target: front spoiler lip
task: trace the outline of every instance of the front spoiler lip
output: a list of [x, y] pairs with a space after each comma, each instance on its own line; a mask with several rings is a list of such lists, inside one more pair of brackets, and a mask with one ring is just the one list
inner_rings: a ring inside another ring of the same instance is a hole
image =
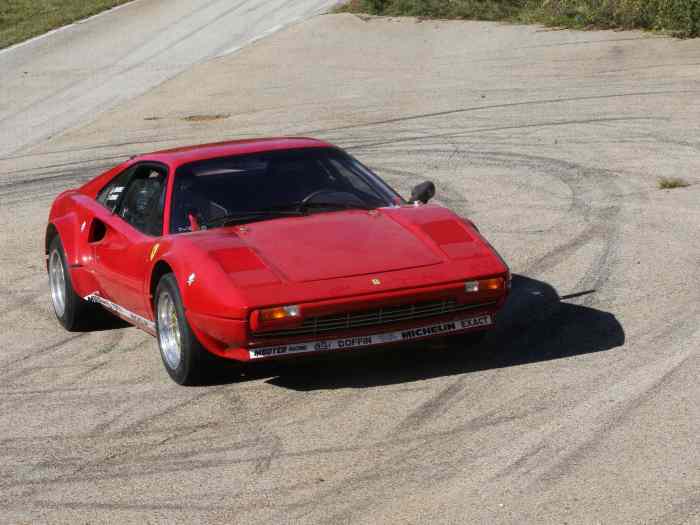
[[[490, 309], [476, 312], [472, 312], [468, 315], [455, 315], [428, 320], [401, 328], [395, 327], [377, 331], [365, 330], [361, 333], [355, 332], [347, 337], [337, 334], [329, 334], [323, 338], [319, 337], [313, 340], [268, 342], [252, 344], [245, 348], [236, 349], [238, 359], [248, 361], [265, 361], [273, 359], [280, 359], [334, 352], [341, 352], [364, 349], [372, 347], [390, 346], [450, 335], [494, 329], [495, 324], [496, 310]], [[491, 320], [489, 324], [449, 330], [444, 330], [429, 334], [403, 339], [387, 341], [379, 340], [381, 336], [389, 332], [411, 331], [427, 327], [483, 317], [488, 315]], [[358, 339], [375, 337], [379, 339], [375, 342], [339, 348], [331, 348], [323, 346], [301, 350], [277, 352], [271, 352], [267, 355], [253, 356], [254, 352], [264, 349], [286, 347], [291, 347], [299, 345], [310, 345], [342, 339]]]

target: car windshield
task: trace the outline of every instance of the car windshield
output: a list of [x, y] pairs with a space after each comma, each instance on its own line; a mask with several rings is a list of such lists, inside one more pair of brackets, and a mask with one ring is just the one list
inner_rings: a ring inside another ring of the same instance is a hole
[[191, 231], [198, 228], [271, 219], [320, 211], [326, 212], [352, 208], [370, 209], [398, 202], [401, 198], [380, 179], [360, 163], [342, 151], [330, 148], [310, 148], [295, 150], [286, 150], [204, 160], [183, 165], [176, 171], [171, 202], [171, 233]]

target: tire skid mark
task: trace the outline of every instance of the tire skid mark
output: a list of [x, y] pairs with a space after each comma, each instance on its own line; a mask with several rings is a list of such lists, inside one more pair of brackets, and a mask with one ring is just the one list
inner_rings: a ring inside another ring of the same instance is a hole
[[185, 430], [176, 430], [167, 432], [162, 439], [150, 444], [141, 444], [137, 447], [127, 446], [106, 456], [95, 458], [83, 463], [74, 471], [68, 475], [77, 479], [78, 475], [88, 469], [95, 470], [95, 467], [99, 466], [103, 468], [107, 464], [113, 464], [114, 459], [119, 459], [121, 465], [126, 458], [138, 455], [142, 455], [146, 452], [157, 449], [170, 442], [191, 436], [196, 433], [209, 428], [209, 425], [204, 424], [197, 428]]
[[[6, 317], [20, 310], [23, 310], [29, 307], [34, 307], [37, 302], [40, 298], [45, 298], [48, 294], [48, 286], [45, 290], [33, 291], [22, 293], [21, 298], [15, 298], [11, 304], [0, 311], [0, 318]], [[42, 310], [42, 318], [46, 312]], [[20, 295], [15, 293], [10, 295]]]
[[[599, 289], [608, 279], [614, 262], [615, 248], [618, 243], [620, 225], [619, 218], [621, 207], [617, 199], [602, 207], [592, 208], [596, 192], [602, 198], [609, 198], [616, 191], [615, 174], [606, 170], [595, 169], [553, 158], [527, 155], [520, 155], [524, 163], [534, 165], [559, 179], [570, 188], [572, 196], [570, 211], [576, 213], [586, 225], [582, 231], [572, 238], [532, 261], [523, 269], [523, 273], [540, 275], [567, 260], [571, 255], [585, 246], [598, 241], [604, 244], [601, 252], [574, 288]], [[594, 301], [595, 297], [586, 297], [584, 302], [589, 305]], [[506, 154], [512, 159], [519, 156], [512, 154]]]
[[700, 490], [696, 487], [695, 491], [683, 496], [683, 500], [673, 504], [670, 510], [658, 518], [648, 522], [652, 525], [685, 525], [700, 522]]
[[[380, 461], [375, 460], [351, 477], [347, 477], [338, 482], [325, 485], [327, 489], [313, 494], [311, 498], [305, 498], [295, 506], [302, 510], [295, 517], [299, 519], [308, 517], [319, 508], [331, 507], [339, 492], [343, 494], [343, 503], [335, 505], [343, 507], [328, 522], [350, 522], [365, 509], [369, 509], [374, 500], [363, 497], [363, 490], [374, 487], [372, 494], [378, 497], [377, 488], [382, 498], [389, 498], [393, 479], [403, 479], [403, 483], [392, 490], [402, 493], [420, 490], [426, 483], [433, 484], [446, 481], [460, 474], [470, 465], [484, 458], [481, 452], [464, 446], [469, 442], [468, 436], [483, 428], [503, 425], [529, 416], [542, 409], [530, 407], [516, 414], [501, 414], [501, 406], [446, 431], [430, 432], [410, 437], [402, 437], [394, 436], [381, 442], [384, 448], [378, 449], [377, 444], [365, 445], [366, 450], [371, 450], [374, 455], [383, 452], [386, 457]], [[446, 448], [461, 451], [462, 457], [457, 461], [440, 459], [439, 448]], [[399, 445], [410, 444], [408, 448], [392, 447], [392, 443]], [[414, 465], [421, 462], [421, 469], [417, 470]], [[449, 445], [452, 441], [456, 442], [453, 448]], [[361, 494], [353, 498], [351, 494]]]
[[[358, 493], [370, 486], [375, 486], [373, 494], [377, 495], [376, 488], [380, 487], [379, 495], [387, 497], [386, 491], [393, 483], [385, 483], [390, 480], [409, 478], [404, 483], [395, 489], [405, 492], [412, 488], [419, 489], [427, 483], [437, 483], [458, 475], [464, 467], [478, 460], [480, 456], [479, 452], [470, 449], [464, 450], [464, 444], [469, 441], [465, 434], [470, 435], [483, 428], [498, 426], [529, 416], [541, 409], [531, 407], [517, 414], [500, 414], [500, 408], [475, 417], [449, 430], [426, 433], [410, 437], [394, 436], [380, 442], [381, 448], [377, 443], [365, 445], [364, 449], [371, 451], [374, 455], [382, 453], [387, 457], [380, 462], [375, 460], [362, 469], [359, 473], [335, 483], [331, 483], [327, 490], [304, 499], [296, 506], [305, 512], [297, 514], [297, 518], [307, 517], [319, 508], [324, 508], [333, 504], [334, 498], [340, 491], [344, 496], [345, 508], [334, 516], [341, 522], [351, 522], [353, 517], [361, 513], [362, 509], [370, 506], [373, 502], [362, 496], [351, 498], [353, 494]], [[433, 462], [429, 456], [440, 454], [432, 450], [446, 447], [450, 448], [450, 441], [455, 441], [454, 450], [461, 450], [463, 455], [461, 462], [447, 461], [437, 458]], [[421, 461], [422, 469], [416, 470], [415, 463]], [[399, 448], [405, 444], [410, 444], [409, 448]], [[432, 472], [424, 467], [431, 464]]]
[[632, 413], [642, 406], [661, 390], [670, 377], [683, 367], [691, 356], [686, 356], [663, 371], [660, 376], [643, 391], [638, 394], [620, 403], [618, 407], [601, 417], [602, 422], [600, 430], [596, 431], [590, 438], [579, 444], [570, 451], [560, 454], [556, 462], [550, 465], [545, 471], [537, 476], [536, 483], [554, 484], [573, 474], [577, 467], [604, 445], [604, 441], [610, 433], [621, 426], [632, 417]]
[[[358, 500], [357, 498], [349, 499], [349, 495], [361, 490], [370, 483], [376, 483], [387, 478], [404, 479], [416, 475], [415, 471], [409, 463], [411, 458], [417, 456], [423, 447], [423, 442], [419, 441], [406, 449], [391, 449], [384, 457], [375, 459], [371, 466], [363, 468], [351, 477], [340, 481], [328, 483], [320, 490], [289, 507], [289, 511], [294, 513], [294, 518], [298, 520], [310, 518], [318, 508], [327, 508], [340, 507], [328, 521], [329, 523], [348, 522], [349, 515], [361, 512], [363, 508], [367, 508], [371, 503], [367, 501]], [[339, 503], [336, 503], [339, 491], [347, 496]], [[427, 481], [425, 471], [423, 475], [423, 482]], [[408, 483], [404, 480], [404, 486]]]
[[[511, 448], [499, 455], [495, 462], [505, 465], [494, 478], [517, 477], [520, 483], [527, 480], [530, 484], [539, 483], [555, 483], [567, 475], [604, 440], [609, 433], [623, 423], [626, 418], [662, 387], [669, 377], [683, 366], [686, 361], [695, 356], [695, 350], [682, 353], [674, 353], [632, 370], [621, 380], [598, 392], [574, 408], [566, 419], [545, 425], [537, 433], [527, 436], [513, 444], [513, 449], [519, 449], [516, 454]], [[655, 335], [655, 339], [664, 339], [668, 334], [684, 330], [688, 332], [698, 330], [687, 322], [699, 313], [697, 309], [678, 319], [672, 326]], [[566, 443], [558, 443], [557, 436], [566, 436]], [[506, 456], [515, 456], [516, 460], [508, 460]], [[547, 454], [539, 454], [543, 446]]]
[[[593, 282], [598, 287], [607, 280], [612, 263], [613, 253], [611, 246], [616, 239], [619, 228], [615, 223], [620, 211], [620, 206], [609, 206], [602, 210], [597, 210], [593, 213], [588, 203], [581, 199], [587, 188], [575, 185], [564, 177], [560, 177], [570, 188], [573, 194], [572, 211], [577, 210], [579, 215], [590, 223], [583, 232], [571, 240], [542, 256], [528, 267], [537, 268], [542, 272], [542, 266], [547, 264], [551, 267], [559, 264], [580, 247], [596, 240], [601, 240], [604, 244], [604, 248], [594, 264], [579, 282], [581, 284]], [[524, 452], [506, 473], [515, 472], [531, 458], [535, 457], [545, 449], [545, 445], [541, 443]], [[568, 169], [575, 169], [579, 167], [568, 163], [562, 163], [556, 159], [540, 158], [535, 158], [538, 164], [542, 161], [546, 164], [551, 162], [562, 164]], [[609, 179], [611, 174], [599, 171], [594, 171], [591, 183], [596, 182], [600, 183], [602, 178]], [[566, 325], [557, 321], [557, 325]], [[569, 322], [575, 322], [574, 318]]]
[[[108, 436], [111, 434], [110, 430], [115, 424], [118, 421], [123, 417], [131, 412], [132, 407], [127, 404], [118, 407], [115, 409], [110, 417], [104, 421], [96, 423], [93, 427], [90, 436]], [[79, 438], [77, 440], [81, 441], [85, 438]]]
[[95, 372], [106, 367], [110, 363], [107, 361], [103, 361], [92, 365], [82, 365], [87, 366], [86, 370], [77, 374], [74, 378], [69, 384], [76, 384], [84, 380]]
[[[99, 385], [93, 385], [80, 387], [78, 386], [60, 387], [48, 389], [23, 389], [16, 387], [6, 390], [0, 389], [0, 396], [37, 396], [46, 397], [47, 395], [73, 393], [78, 394], [78, 396], [85, 392], [93, 392], [100, 389], [110, 390], [117, 386], [134, 386], [140, 384], [132, 381], [126, 381]], [[0, 439], [0, 443], [3, 443], [2, 439]], [[53, 438], [58, 436], [49, 436]]]
[[[512, 169], [529, 170], [536, 170], [548, 176], [558, 179], [572, 179], [578, 172], [598, 177], [603, 176], [613, 177], [614, 174], [580, 166], [553, 158], [520, 154], [492, 151], [475, 150], [463, 153], [463, 161], [476, 166], [506, 166]], [[571, 202], [568, 209], [569, 213], [576, 213], [583, 218], [590, 212], [588, 203], [582, 198], [580, 189], [571, 187], [571, 183], [561, 180], [569, 188], [571, 196], [565, 198]], [[559, 200], [565, 200], [564, 196], [554, 194], [537, 186], [528, 183], [529, 178], [525, 177], [515, 182], [516, 186], [520, 185], [534, 189], [539, 192]], [[422, 180], [422, 176], [416, 173], [394, 168], [387, 168], [381, 167], [382, 171], [404, 177], [408, 175], [412, 176], [411, 182], [417, 182]], [[438, 154], [444, 150], [433, 148], [416, 151], [406, 150], [400, 152], [405, 155]], [[454, 201], [447, 198], [446, 202], [462, 205], [462, 201]], [[558, 228], [557, 223], [546, 230]], [[575, 175], [569, 176], [565, 171], [571, 171]], [[445, 200], [444, 196], [440, 194], [440, 200]]]
[[[596, 170], [551, 158], [512, 154], [501, 154], [489, 151], [467, 153], [472, 164], [483, 165], [484, 161], [501, 164], [505, 161], [510, 165], [538, 170], [557, 178], [569, 187], [571, 194], [570, 212], [577, 214], [588, 226], [575, 237], [538, 258], [527, 266], [525, 273], [536, 271], [540, 273], [560, 264], [583, 246], [599, 240], [605, 244], [602, 254], [597, 258], [576, 287], [593, 285], [597, 288], [603, 285], [609, 274], [608, 266], [612, 264], [612, 245], [617, 235], [616, 219], [620, 211], [620, 206], [610, 206], [593, 212], [588, 196], [591, 192], [590, 188], [602, 185], [610, 186], [609, 181], [614, 175], [602, 170]], [[568, 327], [576, 323], [576, 319], [560, 310], [557, 304], [553, 304], [548, 308], [538, 313], [538, 322], [520, 322], [519, 338], [528, 337], [530, 345], [534, 343], [530, 335], [536, 334], [537, 342], [540, 346], [554, 339]], [[425, 402], [406, 417], [399, 426], [399, 431], [417, 427], [438, 416], [463, 388], [464, 378], [459, 378]], [[391, 168], [387, 172], [404, 177], [417, 178], [417, 173]], [[511, 331], [500, 329], [501, 334], [507, 332], [507, 337], [512, 338], [515, 334]], [[450, 152], [452, 158], [461, 154], [456, 148]], [[531, 313], [526, 310], [520, 314], [530, 320]], [[593, 298], [585, 298], [588, 303], [592, 302]]]
[[[18, 187], [38, 182], [47, 182], [58, 178], [53, 174], [61, 174], [69, 172], [79, 172], [85, 170], [97, 170], [107, 166], [114, 166], [114, 161], [122, 159], [126, 160], [127, 155], [113, 155], [109, 156], [96, 157], [44, 165], [35, 166], [30, 168], [19, 169], [3, 171], [3, 177], [11, 178], [11, 182], [4, 182], [0, 183], [0, 190], [7, 188]], [[21, 174], [29, 177], [27, 178], [20, 178], [16, 176]], [[68, 151], [69, 154], [76, 155], [77, 151]]]
[[433, 419], [443, 413], [447, 409], [447, 405], [464, 390], [465, 386], [462, 378], [458, 378], [450, 383], [450, 384], [425, 401], [417, 408], [408, 414], [397, 427], [396, 432], [400, 433], [413, 430], [425, 423], [429, 419]]
[[[101, 143], [90, 145], [84, 145], [63, 149], [53, 149], [42, 152], [21, 153], [0, 158], [0, 162], [9, 160], [26, 159], [36, 159], [40, 157], [44, 157], [65, 154], [76, 156], [89, 151], [104, 149], [115, 149], [127, 146], [133, 146], [150, 145], [155, 143], [179, 141], [185, 138], [191, 138], [195, 136], [181, 137], [173, 136], [165, 137], [158, 135], [154, 135], [144, 139], [127, 141]], [[78, 161], [72, 161], [58, 164], [53, 167], [79, 164], [101, 160], [128, 158], [132, 153], [125, 151], [118, 155], [97, 158], [92, 160]], [[32, 168], [17, 171], [23, 173], [35, 170], [47, 169], [45, 165], [44, 167]], [[17, 173], [15, 172], [5, 172], [8, 173]]]
[[[436, 198], [449, 207], [459, 208], [465, 210], [464, 213], [468, 213], [467, 200], [461, 197], [461, 191], [449, 182], [443, 181], [440, 183], [441, 189], [448, 189]], [[382, 167], [381, 171], [388, 174], [401, 177], [410, 181], [410, 184], [417, 184], [424, 180], [420, 174], [410, 171], [393, 167], [394, 168]]]
[[[232, 444], [226, 447], [211, 447], [209, 437], [204, 447], [183, 453], [178, 451], [168, 454], [162, 451], [162, 447], [171, 442], [188, 438], [201, 431], [221, 430], [218, 425], [204, 424], [188, 430], [179, 429], [164, 429], [153, 434], [164, 434], [162, 439], [148, 443], [140, 443], [136, 446], [130, 442], [125, 443], [110, 453], [86, 461], [81, 458], [65, 459], [61, 460], [61, 467], [67, 471], [53, 477], [43, 477], [39, 479], [11, 480], [0, 485], [7, 489], [17, 487], [45, 487], [83, 483], [123, 480], [133, 480], [171, 473], [200, 471], [229, 466], [249, 465], [253, 474], [260, 475], [266, 471], [277, 456], [275, 449], [269, 450], [261, 449], [261, 444], [258, 440]], [[245, 457], [235, 458], [210, 457], [214, 453], [246, 452]], [[270, 444], [265, 442], [262, 446]], [[148, 454], [158, 451], [153, 455]]]
[[[68, 435], [60, 434], [54, 434], [38, 436], [29, 435], [20, 437], [0, 439], [0, 443], [5, 451], [10, 449], [15, 443], [18, 450], [23, 446], [31, 446], [35, 443], [37, 447], [41, 447], [45, 443], [49, 441], [53, 443], [61, 443], [68, 447], [72, 447], [77, 445], [81, 442], [92, 440], [114, 441], [131, 439], [137, 435], [147, 437], [162, 434], [169, 431], [171, 429], [155, 428], [154, 429], [134, 430], [121, 430], [97, 432], [93, 431]], [[195, 425], [181, 425], [177, 428], [184, 431], [203, 428], [201, 424]]]
[[[55, 352], [60, 350], [76, 340], [88, 336], [94, 336], [94, 334], [87, 332], [83, 332], [68, 337], [64, 339], [59, 343], [38, 349], [31, 348], [27, 350], [25, 355], [17, 360], [7, 363], [7, 365], [20, 364], [26, 364], [29, 360], [29, 366], [22, 366], [18, 368], [10, 368], [4, 364], [0, 366], [0, 377], [5, 382], [9, 383], [28, 376], [38, 371], [53, 368], [88, 368], [88, 372], [93, 371], [107, 363], [102, 363], [98, 365], [87, 363], [82, 359], [76, 364], [65, 363], [60, 365], [47, 365], [33, 364], [36, 360], [40, 361], [50, 356], [53, 361]], [[116, 331], [107, 336], [117, 344], [124, 336], [123, 331]], [[79, 347], [75, 349], [70, 349], [67, 351], [80, 355], [85, 351], [85, 347]], [[75, 381], [67, 384], [67, 386], [71, 386]]]
[[302, 135], [325, 133], [348, 130], [358, 128], [366, 128], [390, 124], [403, 123], [409, 121], [450, 116], [464, 113], [497, 109], [506, 109], [514, 107], [590, 101], [629, 97], [664, 96], [679, 94], [692, 94], [700, 92], [696, 90], [661, 90], [657, 91], [645, 91], [578, 97], [567, 97], [526, 101], [459, 108], [450, 110], [411, 115], [395, 118], [337, 127], [316, 129], [302, 132]]
[[149, 415], [140, 418], [125, 427], [123, 431], [131, 431], [142, 430], [146, 425], [151, 425], [159, 419], [166, 418], [174, 412], [193, 403], [201, 400], [205, 398], [219, 394], [224, 387], [207, 388], [202, 391], [183, 400], [177, 401], [166, 406]]
[[[20, 358], [0, 363], [0, 373], [9, 370], [16, 365], [20, 365], [38, 358], [42, 358], [50, 354], [57, 352], [70, 343], [89, 334], [86, 333], [79, 333], [77, 334], [68, 336], [55, 343], [37, 348], [28, 349], [26, 355]], [[7, 377], [3, 377], [3, 379], [7, 379]]]
[[263, 453], [259, 460], [255, 462], [254, 471], [255, 475], [259, 476], [270, 470], [272, 463], [280, 454], [283, 450], [283, 441], [278, 435], [270, 434], [266, 441], [269, 443], [261, 442], [257, 442], [256, 445], [261, 445], [269, 449], [268, 451]]
[[[94, 438], [101, 442], [117, 449], [109, 449], [109, 453], [86, 460], [82, 458], [63, 460], [61, 464], [64, 471], [51, 478], [30, 479], [20, 480], [4, 484], [5, 488], [32, 486], [39, 487], [61, 484], [69, 484], [80, 482], [115, 479], [129, 479], [140, 476], [148, 476], [158, 473], [144, 468], [144, 461], [133, 461], [148, 452], [155, 450], [172, 441], [190, 436], [204, 430], [212, 429], [212, 424], [205, 424], [173, 429], [160, 429], [148, 434], [154, 437], [164, 435], [161, 439], [145, 443], [141, 442], [135, 447], [132, 441], [134, 434], [130, 432], [122, 436], [127, 441], [122, 444], [117, 444], [100, 436]], [[103, 471], [110, 466], [121, 468], [128, 467], [125, 461], [132, 458], [133, 473], [128, 472], [123, 475], [112, 476], [101, 474], [85, 474], [86, 471], [92, 472]], [[192, 465], [175, 462], [178, 466], [174, 468], [165, 468], [162, 472], [176, 472], [186, 470], [191, 470]], [[35, 466], [35, 471], [42, 466], [40, 464]], [[79, 444], [84, 447], [82, 439]], [[162, 459], [158, 458], [159, 464]]]
[[[258, 439], [233, 443], [229, 446], [210, 449], [210, 440], [206, 438], [206, 447], [186, 453], [177, 452], [170, 455], [160, 452], [149, 461], [143, 454], [156, 449], [166, 442], [206, 430], [221, 432], [227, 426], [218, 423], [143, 431], [124, 430], [116, 432], [83, 434], [67, 438], [59, 436], [68, 446], [73, 440], [77, 444], [84, 444], [86, 437], [114, 447], [114, 437], [127, 441], [122, 445], [117, 445], [118, 451], [97, 460], [92, 460], [91, 466], [101, 465], [101, 473], [84, 474], [88, 464], [80, 459], [65, 464], [74, 469], [80, 468], [80, 477], [65, 473], [53, 479], [46, 479], [15, 481], [5, 485], [6, 487], [41, 486], [67, 483], [130, 479], [172, 472], [203, 470], [218, 466], [249, 464], [255, 466], [267, 464], [270, 459], [300, 458], [368, 451], [392, 455], [381, 464], [388, 466], [385, 473], [374, 464], [365, 475], [379, 479], [390, 475], [401, 462], [411, 461], [421, 455], [417, 453], [433, 442], [445, 443], [445, 439], [463, 440], [463, 433], [471, 433], [482, 428], [501, 425], [526, 417], [542, 409], [529, 408], [519, 413], [511, 414], [499, 414], [499, 409], [480, 415], [466, 422], [458, 428], [407, 437], [391, 437], [375, 442], [332, 447], [323, 447], [298, 451], [282, 451], [273, 455], [267, 450], [262, 450], [260, 454], [240, 459], [211, 459], [189, 460], [198, 455], [213, 452], [238, 450], [242, 448], [259, 449], [261, 445]], [[134, 447], [132, 442], [136, 435], [142, 443], [142, 436], [155, 436], [164, 434], [165, 438], [143, 446]], [[414, 454], [393, 451], [397, 445], [409, 448]], [[17, 438], [11, 441], [17, 442], [25, 451], [27, 438]], [[40, 448], [50, 438], [34, 438]], [[7, 440], [2, 440], [5, 450], [10, 454], [12, 449], [7, 447]], [[116, 468], [114, 472], [104, 471], [109, 466]], [[109, 463], [119, 456], [120, 463]]]
[[[35, 198], [36, 193], [48, 188], [54, 191], [58, 189], [67, 189], [76, 183], [81, 184], [91, 179], [103, 171], [112, 167], [111, 163], [98, 166], [93, 166], [83, 169], [75, 169], [55, 171], [49, 173], [44, 176], [28, 179], [6, 184], [0, 188], [0, 194], [3, 198], [3, 201], [9, 204], [15, 204], [24, 200]], [[15, 197], [14, 202], [6, 197]]]
[[601, 124], [613, 122], [653, 121], [668, 120], [664, 118], [644, 116], [626, 116], [624, 117], [603, 117], [599, 118], [546, 121], [505, 126], [492, 126], [480, 128], [470, 128], [466, 130], [449, 132], [440, 134], [422, 135], [394, 138], [369, 142], [349, 143], [346, 149], [350, 151], [359, 150], [371, 151], [376, 148], [399, 143], [412, 142], [416, 142], [424, 140], [434, 140], [439, 139], [446, 140], [467, 135], [494, 132], [511, 131], [540, 128], [549, 128], [563, 126], [577, 126], [589, 124]]
[[[189, 515], [192, 510], [205, 515], [229, 511], [255, 511], [260, 509], [260, 504], [236, 505], [223, 505], [216, 503], [199, 504], [190, 502], [184, 503], [159, 502], [149, 503], [122, 503], [87, 501], [55, 501], [47, 499], [29, 499], [20, 503], [13, 499], [0, 500], [2, 506], [9, 509], [13, 508], [24, 510], [28, 507], [44, 512], [49, 511], [69, 510], [74, 511], [121, 511], [154, 512], [181, 512]], [[284, 508], [284, 505], [271, 505], [275, 507]]]

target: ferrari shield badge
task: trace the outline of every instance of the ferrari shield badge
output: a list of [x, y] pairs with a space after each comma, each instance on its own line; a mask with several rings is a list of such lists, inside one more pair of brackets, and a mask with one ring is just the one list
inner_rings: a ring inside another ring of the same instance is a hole
[[371, 281], [372, 285], [377, 286], [381, 285], [381, 280], [377, 278], [373, 278]]

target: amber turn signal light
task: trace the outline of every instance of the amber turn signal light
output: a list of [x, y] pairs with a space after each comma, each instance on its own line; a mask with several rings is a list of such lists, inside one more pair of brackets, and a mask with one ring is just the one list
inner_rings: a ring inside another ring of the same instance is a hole
[[498, 278], [494, 278], [470, 281], [465, 282], [465, 292], [469, 293], [473, 293], [481, 291], [501, 291], [505, 289], [505, 282], [503, 278], [499, 277]]
[[304, 322], [301, 313], [301, 308], [297, 305], [290, 305], [263, 309], [254, 311], [251, 315], [250, 322], [250, 327], [253, 332], [273, 330], [295, 327], [300, 325]]
[[499, 277], [500, 278], [494, 278], [482, 280], [480, 282], [480, 287], [482, 290], [497, 291], [505, 289], [504, 283], [504, 279]]
[[264, 322], [271, 321], [275, 321], [292, 318], [297, 318], [301, 316], [299, 305], [291, 305], [287, 306], [277, 307], [260, 310], [259, 319]]

